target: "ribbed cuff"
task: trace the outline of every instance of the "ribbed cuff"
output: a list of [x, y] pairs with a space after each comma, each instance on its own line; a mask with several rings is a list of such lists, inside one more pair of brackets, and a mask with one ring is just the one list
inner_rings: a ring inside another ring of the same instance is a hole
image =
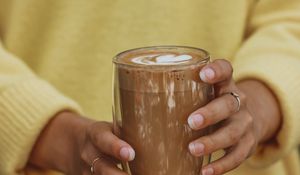
[[276, 136], [274, 144], [259, 145], [256, 153], [251, 157], [247, 163], [251, 166], [256, 167], [264, 167], [273, 163], [288, 154], [297, 145], [300, 131], [299, 122], [299, 118], [300, 110], [299, 106], [300, 102], [300, 95], [299, 90], [300, 84], [299, 60], [292, 58], [287, 58], [284, 54], [282, 57], [278, 55], [264, 55], [266, 56], [255, 57], [251, 59], [240, 59], [234, 62], [233, 66], [235, 71], [234, 76], [237, 81], [250, 78], [259, 80], [265, 83], [273, 92], [276, 96], [278, 98], [283, 116], [282, 117], [282, 124], [279, 132]]
[[32, 148], [40, 133], [43, 128], [51, 118], [57, 113], [63, 110], [70, 110], [76, 112], [80, 112], [80, 107], [75, 102], [61, 94], [45, 81], [35, 79], [31, 79], [17, 84], [14, 84], [5, 89], [0, 92], [0, 167], [0, 174], [7, 175], [17, 174], [17, 172], [22, 170], [25, 166]]

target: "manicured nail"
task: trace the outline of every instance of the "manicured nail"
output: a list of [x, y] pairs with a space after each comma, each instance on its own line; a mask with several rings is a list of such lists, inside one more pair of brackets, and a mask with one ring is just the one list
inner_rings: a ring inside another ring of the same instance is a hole
[[206, 168], [208, 169], [203, 169], [202, 171], [202, 175], [213, 175], [214, 174], [214, 170], [211, 168]]
[[190, 127], [190, 128], [195, 129], [196, 129], [200, 128], [203, 123], [204, 120], [202, 115], [198, 114], [195, 114], [188, 117], [188, 123]]
[[215, 74], [214, 70], [210, 69], [212, 68], [207, 68], [205, 69], [200, 71], [200, 76], [201, 80], [205, 81], [210, 80], [214, 78]]
[[129, 161], [133, 160], [135, 157], [135, 152], [132, 148], [126, 147], [122, 147], [120, 151], [120, 155], [123, 159], [127, 159]]
[[190, 143], [189, 145], [189, 149], [192, 154], [196, 156], [201, 156], [203, 153], [204, 149], [204, 145], [200, 143]]

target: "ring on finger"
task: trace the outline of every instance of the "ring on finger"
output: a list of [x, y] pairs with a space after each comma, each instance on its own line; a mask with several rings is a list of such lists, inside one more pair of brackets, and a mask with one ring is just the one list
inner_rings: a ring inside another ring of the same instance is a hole
[[101, 157], [96, 157], [92, 162], [90, 167], [90, 171], [92, 175], [95, 173], [95, 168], [94, 167], [95, 163], [101, 159]]
[[234, 112], [238, 112], [239, 111], [241, 106], [241, 102], [240, 98], [238, 94], [234, 92], [229, 92], [224, 94], [228, 94], [232, 96], [236, 99], [238, 105], [236, 111]]

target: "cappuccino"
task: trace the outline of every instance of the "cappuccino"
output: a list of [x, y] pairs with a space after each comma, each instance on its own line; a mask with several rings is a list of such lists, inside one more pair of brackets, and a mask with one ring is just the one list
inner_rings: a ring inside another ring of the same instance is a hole
[[125, 52], [117, 56], [115, 60], [115, 82], [115, 107], [120, 112], [115, 112], [115, 124], [119, 129], [120, 137], [131, 145], [136, 152], [136, 156], [134, 160], [128, 163], [124, 164], [124, 169], [129, 173], [133, 175], [200, 175], [203, 161], [203, 157], [194, 157], [189, 151], [188, 144], [195, 139], [207, 134], [207, 129], [196, 131], [191, 130], [188, 125], [187, 120], [188, 116], [194, 111], [208, 103], [213, 97], [213, 87], [201, 81], [199, 75], [201, 68], [207, 64], [209, 58], [207, 54], [200, 50], [196, 50], [192, 48], [162, 47], [156, 48], [143, 48]]

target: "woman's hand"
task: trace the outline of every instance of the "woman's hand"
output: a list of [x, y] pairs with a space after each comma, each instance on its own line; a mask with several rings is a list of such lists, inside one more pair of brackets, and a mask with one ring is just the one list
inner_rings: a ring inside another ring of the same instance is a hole
[[[190, 152], [195, 156], [200, 156], [212, 153], [223, 148], [226, 153], [223, 157], [205, 166], [202, 171], [203, 175], [218, 175], [223, 174], [237, 167], [252, 154], [258, 144], [270, 139], [275, 134], [279, 127], [280, 123], [280, 111], [276, 99], [267, 87], [258, 81], [251, 80], [236, 84], [232, 78], [232, 74], [233, 70], [231, 64], [225, 60], [216, 60], [206, 66], [200, 71], [200, 76], [203, 81], [214, 85], [216, 94], [216, 98], [205, 106], [192, 113], [188, 119], [189, 126], [195, 130], [199, 130], [211, 125], [219, 123], [222, 126], [217, 130], [209, 135], [201, 137], [196, 140], [192, 141], [189, 145]], [[238, 93], [240, 101], [240, 109], [238, 110], [239, 106], [238, 101], [230, 92]]]
[[39, 138], [39, 139], [34, 148], [30, 158], [30, 163], [42, 168], [57, 170], [66, 174], [75, 175], [90, 175], [93, 162], [96, 158], [100, 158], [94, 164], [94, 174], [121, 175], [126, 175], [126, 173], [120, 170], [116, 165], [119, 160], [130, 161], [134, 159], [135, 153], [130, 145], [113, 134], [112, 128], [112, 124], [105, 122], [96, 122], [86, 118], [78, 116], [76, 114], [69, 112], [62, 112], [55, 117], [48, 125]]

